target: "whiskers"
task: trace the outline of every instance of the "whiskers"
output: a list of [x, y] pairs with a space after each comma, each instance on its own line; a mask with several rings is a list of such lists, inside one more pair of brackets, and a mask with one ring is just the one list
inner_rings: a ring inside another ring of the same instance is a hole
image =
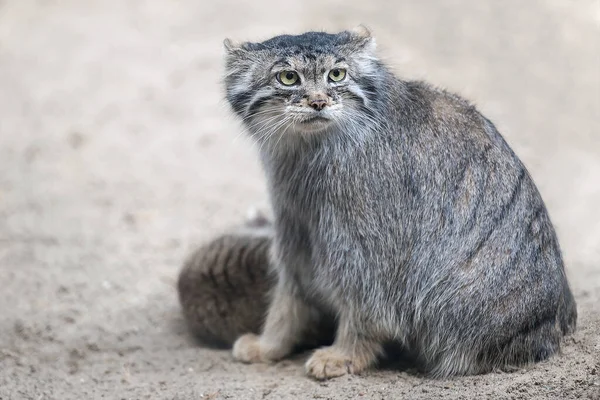
[[[259, 151], [262, 152], [265, 146], [269, 146], [272, 153], [281, 139], [292, 125], [297, 122], [294, 117], [286, 113], [282, 113], [280, 107], [264, 110], [252, 115], [249, 119], [251, 121], [246, 125], [259, 145]], [[278, 134], [278, 137], [273, 145], [273, 137]]]
[[[314, 130], [310, 129], [311, 125], [302, 125], [312, 116], [318, 116], [313, 111], [305, 111], [287, 110], [281, 105], [274, 106], [270, 105], [263, 107], [258, 111], [243, 118], [245, 126], [258, 144], [259, 152], [267, 151], [271, 157], [284, 141], [286, 146], [292, 146], [308, 144], [330, 137], [336, 136], [337, 140], [342, 139], [339, 144], [343, 146], [345, 143], [360, 149], [366, 138], [377, 132], [385, 131], [385, 123], [382, 118], [372, 113], [366, 112], [362, 109], [363, 105], [351, 98], [344, 98], [346, 104], [336, 104], [321, 115], [325, 118], [330, 119], [331, 123], [324, 122], [322, 128], [314, 124]], [[290, 133], [294, 135], [294, 140], [284, 140], [284, 136]]]
[[[270, 106], [268, 107], [264, 107], [259, 111], [245, 116], [241, 118], [243, 125], [254, 134], [254, 129], [262, 129], [259, 125], [263, 123], [267, 124], [274, 121], [281, 113], [281, 108], [274, 106]], [[233, 141], [236, 142], [241, 136], [246, 133], [240, 130]]]
[[360, 147], [365, 139], [376, 132], [381, 132], [385, 130], [385, 122], [376, 115], [367, 113], [354, 107], [345, 106], [331, 116], [337, 128], [338, 134], [356, 147]]

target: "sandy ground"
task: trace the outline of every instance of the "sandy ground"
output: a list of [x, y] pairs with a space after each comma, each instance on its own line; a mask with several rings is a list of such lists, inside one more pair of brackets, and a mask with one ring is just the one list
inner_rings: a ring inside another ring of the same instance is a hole
[[[414, 399], [543, 399], [600, 398], [600, 4], [596, 1], [381, 1], [369, 0], [278, 2], [259, 0], [249, 2], [186, 0], [0, 0], [0, 399]], [[404, 371], [385, 370], [318, 383], [303, 377], [302, 356], [274, 365], [246, 366], [232, 362], [229, 352], [202, 348], [187, 333], [179, 311], [174, 284], [182, 260], [193, 247], [240, 220], [248, 207], [265, 201], [264, 183], [253, 149], [223, 103], [220, 83], [223, 37], [258, 40], [278, 33], [317, 29], [342, 30], [366, 22], [376, 33], [382, 54], [402, 76], [423, 78], [469, 97], [494, 121], [530, 169], [545, 198], [561, 239], [570, 279], [580, 309], [579, 331], [565, 342], [563, 355], [524, 370], [443, 381], [427, 380]]]

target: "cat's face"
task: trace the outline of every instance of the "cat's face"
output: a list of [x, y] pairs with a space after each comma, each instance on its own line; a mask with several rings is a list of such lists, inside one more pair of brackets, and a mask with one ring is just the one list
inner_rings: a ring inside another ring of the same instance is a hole
[[242, 118], [252, 134], [262, 141], [288, 134], [321, 133], [364, 115], [375, 94], [374, 83], [377, 78], [377, 60], [373, 54], [375, 43], [366, 29], [360, 29], [334, 34], [311, 32], [296, 36], [278, 36], [264, 42], [235, 45], [226, 39], [226, 82], [227, 98], [234, 111]]

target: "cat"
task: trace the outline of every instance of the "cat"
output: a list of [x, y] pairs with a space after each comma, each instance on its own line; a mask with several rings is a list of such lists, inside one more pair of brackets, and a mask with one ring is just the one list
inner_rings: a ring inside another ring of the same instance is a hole
[[[259, 333], [268, 307], [269, 295], [276, 283], [277, 278], [272, 272], [269, 257], [269, 249], [273, 236], [272, 223], [265, 212], [252, 207], [243, 224], [228, 232], [217, 237], [197, 248], [184, 263], [177, 280], [177, 289], [184, 317], [192, 333], [203, 343], [214, 347], [223, 348], [231, 347], [236, 339], [243, 334], [248, 332]], [[314, 326], [299, 345], [297, 351], [332, 342], [335, 326], [330, 322], [324, 321]]]
[[414, 355], [422, 371], [435, 378], [482, 373], [543, 360], [560, 351], [561, 338], [575, 330], [577, 316], [576, 305], [567, 280], [557, 237], [542, 199], [528, 171], [491, 122], [466, 100], [425, 83], [398, 79], [378, 57], [374, 39], [368, 29], [361, 27], [333, 34], [321, 32], [277, 36], [262, 42], [235, 43], [225, 39], [225, 85], [227, 101], [257, 144], [274, 214], [274, 235], [272, 241], [272, 265], [278, 277], [261, 334], [248, 333], [235, 340], [232, 357], [246, 363], [276, 361], [289, 355], [315, 322], [315, 314], [335, 319], [337, 327], [333, 344], [316, 350], [304, 365], [307, 375], [320, 380], [363, 371], [379, 362], [386, 342], [395, 342]]

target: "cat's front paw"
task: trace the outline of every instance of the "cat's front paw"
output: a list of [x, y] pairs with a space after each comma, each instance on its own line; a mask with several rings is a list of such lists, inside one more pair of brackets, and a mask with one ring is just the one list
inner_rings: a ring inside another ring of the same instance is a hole
[[327, 347], [322, 349], [316, 350], [306, 363], [305, 368], [307, 375], [318, 380], [323, 380], [341, 376], [350, 373], [358, 373], [351, 358], [341, 353], [339, 350], [332, 347]]
[[245, 334], [237, 339], [234, 344], [233, 349], [233, 356], [236, 360], [247, 363], [251, 363], [264, 362], [262, 355], [260, 344], [259, 336], [252, 334]]
[[285, 350], [276, 346], [270, 346], [266, 345], [261, 341], [259, 336], [254, 334], [245, 334], [237, 339], [233, 347], [233, 356], [236, 360], [247, 363], [260, 363], [276, 361], [284, 357], [288, 353]]

